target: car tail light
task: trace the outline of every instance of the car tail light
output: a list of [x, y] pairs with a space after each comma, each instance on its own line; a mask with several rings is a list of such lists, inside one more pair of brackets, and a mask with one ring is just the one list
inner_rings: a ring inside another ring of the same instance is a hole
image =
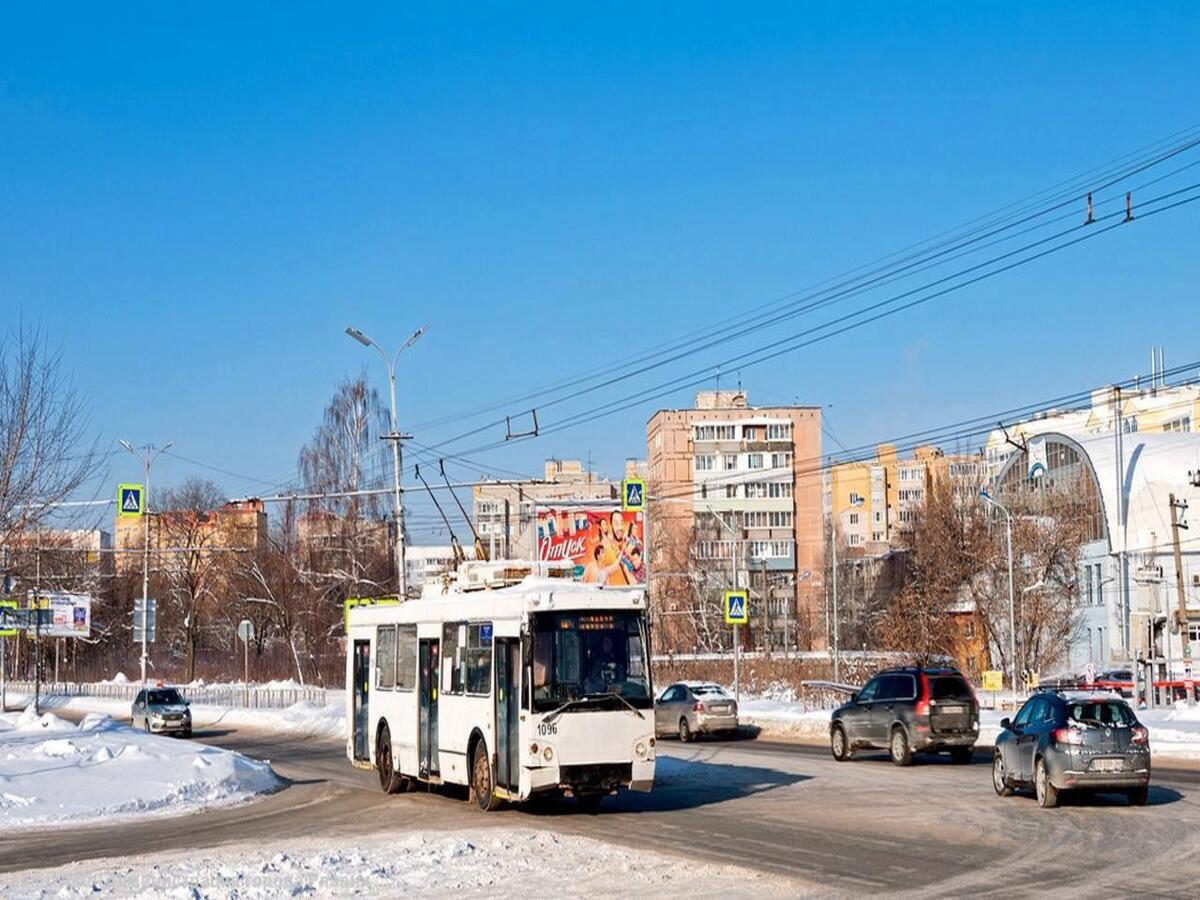
[[1064, 727], [1054, 730], [1052, 736], [1057, 743], [1072, 745], [1082, 745], [1084, 742], [1084, 732], [1080, 729], [1069, 727]]
[[1136, 744], [1144, 745], [1149, 743], [1149, 732], [1147, 728], [1139, 725], [1134, 727], [1132, 730], [1132, 742]]
[[929, 716], [930, 712], [930, 691], [928, 678], [924, 672], [919, 673], [920, 691], [920, 696], [915, 705], [915, 714], [918, 716]]
[[692, 708], [694, 712], [701, 712], [705, 711], [705, 705], [701, 702], [696, 702]]

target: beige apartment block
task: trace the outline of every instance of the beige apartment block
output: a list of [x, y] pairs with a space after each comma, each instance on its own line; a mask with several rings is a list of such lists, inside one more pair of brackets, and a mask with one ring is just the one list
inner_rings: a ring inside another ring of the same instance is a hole
[[647, 422], [650, 497], [650, 551], [651, 595], [661, 614], [659, 648], [687, 651], [689, 604], [695, 604], [695, 585], [702, 582], [704, 593], [719, 593], [722, 578], [731, 583], [736, 561], [739, 582], [756, 590], [747, 642], [766, 648], [819, 648], [824, 645], [821, 447], [821, 410], [816, 406], [756, 407], [749, 405], [745, 391], [700, 391], [693, 408], [660, 410]]

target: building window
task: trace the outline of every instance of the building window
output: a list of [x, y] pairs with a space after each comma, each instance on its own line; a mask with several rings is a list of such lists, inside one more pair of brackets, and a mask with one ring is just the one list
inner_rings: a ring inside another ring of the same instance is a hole
[[1192, 430], [1191, 425], [1191, 416], [1183, 416], [1169, 421], [1163, 424], [1162, 429], [1165, 432], [1189, 432]]
[[773, 453], [771, 457], [771, 464], [773, 468], [779, 468], [790, 467], [792, 464], [792, 453], [787, 452], [781, 453]]
[[696, 425], [694, 428], [694, 441], [711, 441], [715, 439], [715, 427], [712, 425]]
[[861, 537], [857, 533], [853, 533], [849, 535], [849, 543], [852, 547], [861, 543]]
[[790, 440], [792, 431], [791, 422], [787, 423], [767, 424], [767, 440]]
[[745, 497], [752, 499], [762, 499], [768, 497], [767, 486], [764, 482], [750, 482], [745, 484]]
[[768, 496], [773, 499], [791, 498], [793, 494], [791, 483], [781, 482], [771, 482], [768, 486]]
[[855, 506], [859, 506], [863, 504], [864, 498], [856, 492], [850, 492], [849, 497], [849, 504]]
[[749, 469], [759, 469], [763, 468], [763, 454], [759, 453], [752, 453], [747, 455], [747, 464]]
[[748, 441], [762, 441], [762, 427], [758, 425], [745, 425], [743, 428], [743, 440]]
[[883, 540], [882, 532], [874, 531], [876, 532], [872, 532], [872, 541], [878, 542]]
[[770, 527], [777, 528], [791, 528], [793, 524], [793, 514], [790, 512], [779, 512], [773, 511], [769, 513], [769, 519]]
[[859, 522], [859, 514], [855, 513], [851, 513], [849, 516], [849, 524], [853, 525], [857, 525]]
[[717, 425], [715, 429], [717, 440], [736, 440], [736, 436], [737, 426], [733, 425]]
[[738, 495], [738, 486], [735, 484], [730, 484], [725, 486], [725, 494], [726, 498], [736, 498]]
[[711, 455], [697, 455], [695, 458], [695, 467], [696, 471], [709, 471], [713, 470], [715, 462], [715, 456]]
[[738, 458], [736, 454], [725, 454], [723, 457], [723, 469], [726, 471], [733, 471], [738, 469]]

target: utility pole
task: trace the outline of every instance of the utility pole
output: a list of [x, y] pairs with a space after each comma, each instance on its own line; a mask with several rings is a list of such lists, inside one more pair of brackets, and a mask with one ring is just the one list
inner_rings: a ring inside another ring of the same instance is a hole
[[1118, 602], [1121, 612], [1120, 622], [1123, 659], [1131, 659], [1130, 635], [1131, 621], [1130, 601], [1125, 568], [1126, 526], [1124, 481], [1122, 399], [1120, 386], [1114, 386], [1112, 390], [1114, 409], [1114, 428], [1118, 523], [1119, 541], [1116, 554]]
[[832, 629], [833, 681], [838, 682], [840, 678], [839, 640], [838, 623], [838, 572], [837, 539], [836, 529], [837, 519], [835, 513], [831, 526], [832, 570]]
[[159, 449], [147, 443], [140, 451], [129, 442], [121, 439], [120, 444], [133, 455], [142, 459], [144, 465], [145, 491], [142, 514], [143, 522], [143, 576], [140, 674], [142, 687], [145, 688], [147, 681], [148, 651], [148, 632], [149, 616], [148, 579], [150, 564], [150, 495], [152, 464], [155, 458], [173, 446], [173, 442], [169, 442]]
[[1017, 697], [1016, 625], [1015, 608], [1014, 567], [1012, 544], [1012, 515], [1006, 507], [994, 499], [985, 488], [980, 493], [980, 498], [993, 506], [1004, 514], [1006, 523], [1007, 552], [1008, 562], [1008, 582], [1010, 625], [1010, 671], [1012, 700], [1014, 710], [1016, 709]]
[[766, 564], [765, 558], [760, 560], [760, 567], [763, 596], [763, 606], [765, 627], [764, 642], [765, 648], [769, 655], [772, 650], [773, 641], [772, 636], [772, 621], [770, 607], [770, 596]]
[[419, 340], [429, 329], [423, 325], [414, 332], [390, 359], [378, 344], [357, 329], [350, 327], [345, 328], [346, 334], [365, 346], [374, 348], [384, 360], [389, 376], [391, 432], [383, 437], [392, 442], [393, 470], [393, 489], [396, 526], [395, 561], [397, 576], [398, 595], [401, 602], [406, 599], [405, 544], [401, 481], [402, 441], [412, 437], [398, 431], [395, 377], [396, 365], [401, 354]]
[[1186, 666], [1190, 666], [1192, 652], [1189, 638], [1186, 599], [1180, 541], [1180, 531], [1189, 528], [1182, 520], [1182, 514], [1186, 513], [1188, 505], [1186, 500], [1178, 500], [1172, 492], [1169, 497], [1173, 543], [1173, 551], [1176, 574], [1177, 600], [1176, 618], [1180, 631], [1182, 653]]
[[40, 715], [40, 697], [42, 662], [42, 652], [40, 623], [41, 619], [40, 610], [40, 555], [41, 551], [40, 542], [40, 526], [35, 533], [35, 582], [33, 602], [33, 610], [35, 634], [34, 650], [35, 654], [35, 686], [34, 709], [35, 715]]

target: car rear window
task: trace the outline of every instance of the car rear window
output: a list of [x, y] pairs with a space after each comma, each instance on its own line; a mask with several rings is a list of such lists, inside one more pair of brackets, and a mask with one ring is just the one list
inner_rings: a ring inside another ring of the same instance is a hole
[[1098, 700], [1096, 701], [1080, 701], [1069, 703], [1067, 707], [1067, 716], [1073, 723], [1095, 726], [1128, 726], [1133, 724], [1135, 720], [1132, 712], [1126, 704], [1114, 701]]
[[727, 697], [728, 695], [723, 688], [718, 685], [701, 685], [692, 687], [692, 693], [698, 696], [703, 695], [713, 695], [723, 697]]
[[973, 700], [973, 695], [971, 689], [963, 677], [957, 675], [941, 675], [930, 678], [931, 699], [936, 700]]

